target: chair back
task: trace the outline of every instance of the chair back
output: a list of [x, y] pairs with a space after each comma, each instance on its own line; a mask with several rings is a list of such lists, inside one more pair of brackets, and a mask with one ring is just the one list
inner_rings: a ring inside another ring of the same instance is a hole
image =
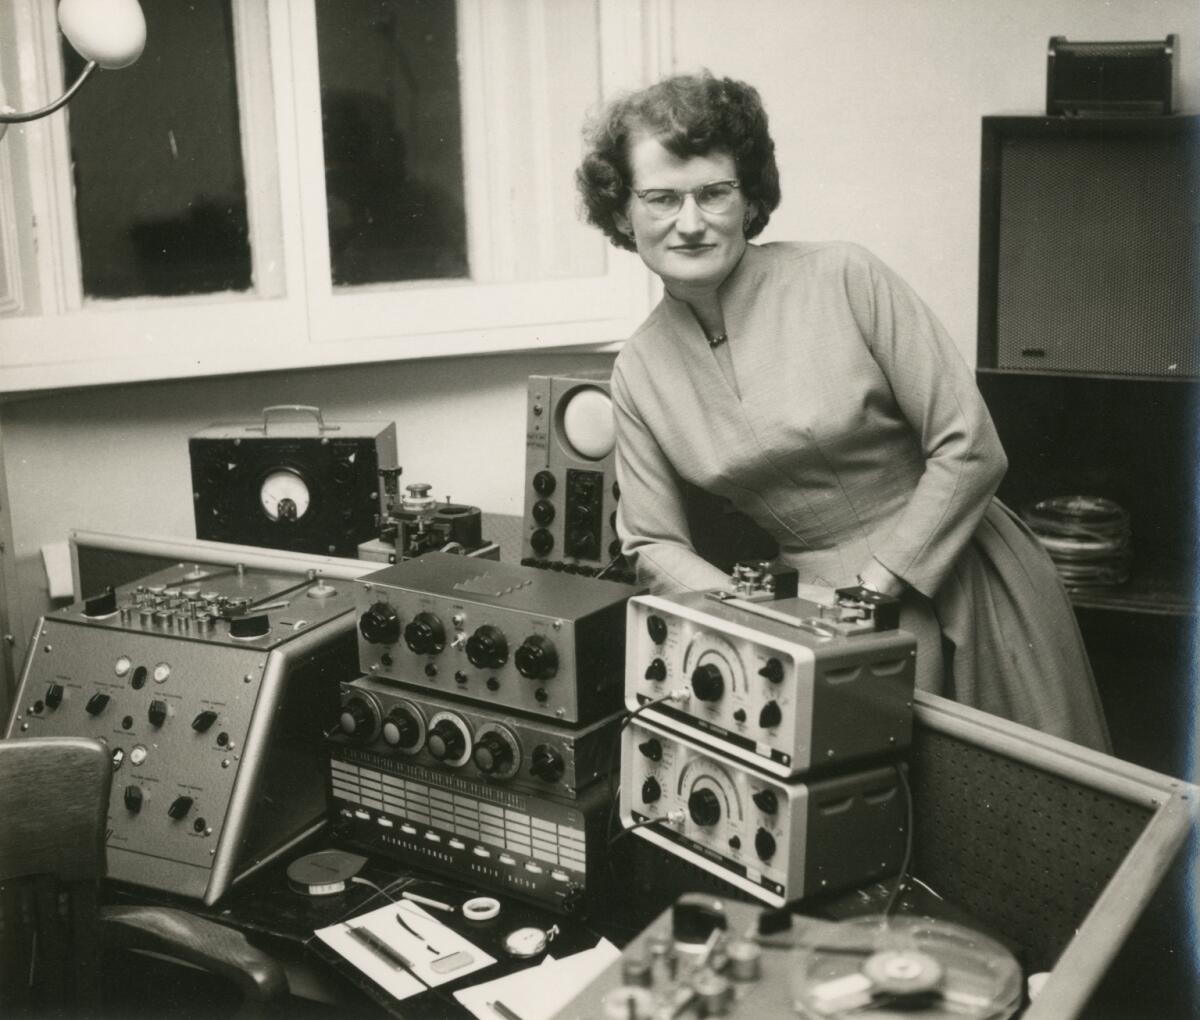
[[101, 1011], [98, 912], [99, 884], [105, 873], [106, 822], [113, 769], [105, 746], [96, 740], [71, 736], [0, 740], [0, 1013], [7, 1018], [89, 1015]]

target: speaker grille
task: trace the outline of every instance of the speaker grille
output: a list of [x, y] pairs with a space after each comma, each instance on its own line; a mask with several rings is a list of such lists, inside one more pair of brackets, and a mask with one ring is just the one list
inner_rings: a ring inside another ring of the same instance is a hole
[[1200, 177], [1191, 134], [1129, 134], [1078, 136], [1009, 136], [1001, 145], [997, 304], [997, 367], [1137, 376], [1194, 377], [1200, 375]]

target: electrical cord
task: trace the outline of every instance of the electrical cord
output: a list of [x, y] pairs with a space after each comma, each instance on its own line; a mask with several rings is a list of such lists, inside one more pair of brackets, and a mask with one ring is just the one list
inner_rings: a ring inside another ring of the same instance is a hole
[[895, 767], [899, 783], [904, 794], [906, 816], [905, 847], [899, 874], [883, 910], [883, 916], [885, 925], [895, 907], [911, 866], [913, 847], [914, 812], [912, 795], [903, 763], [898, 762]]

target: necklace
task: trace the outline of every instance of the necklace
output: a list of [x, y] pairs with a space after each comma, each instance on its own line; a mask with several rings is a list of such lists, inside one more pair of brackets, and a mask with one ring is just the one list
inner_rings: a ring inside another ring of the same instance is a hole
[[728, 337], [726, 333], [720, 333], [706, 337], [709, 346], [714, 349], [727, 341]]

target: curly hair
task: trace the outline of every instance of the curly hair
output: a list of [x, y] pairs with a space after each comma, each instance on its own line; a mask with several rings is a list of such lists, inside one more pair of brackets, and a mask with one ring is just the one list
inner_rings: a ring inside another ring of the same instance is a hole
[[742, 190], [753, 214], [744, 233], [751, 239], [763, 230], [781, 199], [778, 172], [766, 113], [756, 88], [731, 78], [716, 78], [706, 70], [697, 73], [672, 76], [642, 90], [617, 97], [584, 129], [587, 150], [575, 177], [588, 222], [600, 228], [616, 247], [636, 251], [635, 241], [619, 229], [614, 215], [625, 210], [631, 192], [632, 172], [629, 160], [631, 139], [641, 133], [655, 138], [671, 153], [680, 159], [723, 151], [733, 158]]

